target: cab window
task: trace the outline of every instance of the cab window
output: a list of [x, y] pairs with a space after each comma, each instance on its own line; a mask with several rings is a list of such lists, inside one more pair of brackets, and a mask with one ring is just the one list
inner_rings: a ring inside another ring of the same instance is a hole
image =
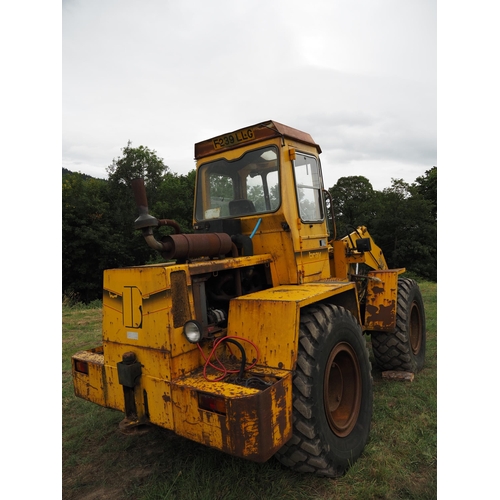
[[227, 217], [238, 217], [275, 211], [280, 206], [279, 172], [278, 150], [275, 146], [270, 146], [247, 152], [238, 159], [230, 161], [225, 159], [221, 159], [200, 166], [198, 170], [197, 184], [197, 194], [195, 214], [196, 220], [202, 220]]
[[300, 218], [304, 221], [313, 222], [323, 220], [323, 206], [321, 193], [322, 187], [322, 181], [317, 158], [301, 153], [297, 153], [294, 162], [294, 170]]

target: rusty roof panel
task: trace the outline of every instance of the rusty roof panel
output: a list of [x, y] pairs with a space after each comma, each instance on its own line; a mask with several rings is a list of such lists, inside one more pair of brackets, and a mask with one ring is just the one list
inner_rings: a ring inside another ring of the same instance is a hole
[[276, 137], [285, 137], [311, 145], [317, 148], [319, 154], [322, 149], [317, 145], [309, 134], [274, 121], [266, 121], [247, 127], [211, 138], [195, 144], [195, 159], [199, 159], [226, 150], [234, 149], [243, 145], [247, 145], [259, 142]]

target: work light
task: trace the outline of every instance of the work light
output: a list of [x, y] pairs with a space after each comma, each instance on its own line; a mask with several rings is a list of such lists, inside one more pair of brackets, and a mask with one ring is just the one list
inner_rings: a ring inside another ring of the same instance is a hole
[[184, 324], [183, 332], [185, 336], [190, 343], [197, 343], [201, 340], [202, 336], [202, 327], [199, 322], [194, 320], [190, 320]]

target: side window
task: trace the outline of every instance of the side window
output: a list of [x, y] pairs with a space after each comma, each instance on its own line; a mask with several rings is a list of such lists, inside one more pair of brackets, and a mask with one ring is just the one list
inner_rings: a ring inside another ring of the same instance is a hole
[[263, 172], [258, 175], [248, 176], [246, 180], [247, 188], [247, 198], [253, 201], [256, 211], [259, 212], [271, 211], [276, 210], [279, 206], [280, 201], [279, 196], [279, 190], [278, 171], [274, 170], [266, 173]]
[[323, 207], [321, 193], [322, 179], [321, 181], [319, 165], [316, 158], [302, 153], [297, 153], [294, 163], [294, 169], [300, 217], [304, 221], [319, 221], [323, 220]]

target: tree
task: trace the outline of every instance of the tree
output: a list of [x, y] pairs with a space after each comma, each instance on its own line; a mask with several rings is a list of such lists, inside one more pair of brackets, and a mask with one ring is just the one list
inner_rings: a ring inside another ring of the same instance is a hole
[[192, 232], [193, 220], [193, 212], [196, 170], [192, 170], [187, 175], [180, 175], [173, 173], [167, 172], [163, 177], [157, 193], [157, 201], [152, 207], [150, 204], [150, 213], [159, 219], [173, 219], [178, 223], [182, 231], [187, 233]]
[[392, 187], [384, 189], [380, 196], [380, 200], [378, 217], [374, 221], [374, 230], [372, 234], [376, 234], [378, 244], [383, 250], [389, 266], [395, 268], [404, 267], [420, 276], [433, 280], [437, 280], [437, 230], [436, 223], [433, 213], [433, 202], [420, 194], [416, 188], [400, 179], [392, 179]]
[[389, 267], [395, 268], [404, 267], [422, 277], [433, 280], [437, 280], [437, 168], [433, 167], [411, 185], [400, 179], [392, 179], [391, 187], [380, 191], [374, 191], [368, 179], [361, 176], [342, 177], [330, 190], [337, 228], [337, 237], [342, 237], [359, 225], [367, 226], [376, 243], [382, 248]]
[[145, 180], [145, 184], [149, 184], [154, 186], [158, 186], [162, 178], [163, 174], [167, 172], [168, 168], [160, 157], [158, 157], [156, 151], [152, 150], [142, 145], [136, 148], [132, 148], [132, 142], [128, 141], [127, 146], [122, 148], [123, 156], [117, 159], [114, 159], [111, 165], [107, 167], [109, 179], [112, 183], [124, 183], [130, 186], [131, 180], [138, 177], [143, 177]]
[[149, 206], [153, 206], [159, 196], [157, 194], [163, 179], [164, 174], [168, 172], [168, 168], [164, 163], [163, 159], [158, 156], [156, 152], [142, 145], [133, 149], [131, 141], [128, 141], [127, 146], [122, 149], [123, 155], [117, 159], [113, 159], [112, 164], [107, 167], [108, 177], [113, 196], [117, 205], [117, 214], [121, 220], [134, 220], [128, 216], [137, 214], [137, 210], [133, 196], [131, 185], [132, 180], [139, 178], [143, 178], [145, 183]]
[[417, 178], [414, 184], [412, 184], [412, 189], [413, 187], [415, 193], [421, 196], [432, 203], [432, 207], [431, 211], [434, 218], [437, 222], [437, 167], [435, 166], [431, 169], [426, 171], [424, 175]]
[[361, 224], [370, 227], [372, 220], [376, 217], [377, 201], [376, 193], [369, 180], [362, 176], [349, 176], [347, 177], [341, 177], [334, 186], [329, 189], [332, 199], [333, 208], [337, 229], [337, 235], [341, 237], [350, 232]]
[[107, 193], [108, 188], [107, 181], [90, 177], [79, 173], [72, 173], [63, 177], [62, 188], [62, 284], [63, 294], [75, 300], [86, 302], [99, 298], [102, 294], [102, 274], [105, 268], [114, 267], [124, 261], [120, 238], [113, 230], [113, 223]]
[[132, 144], [130, 140], [122, 150], [123, 156], [113, 160], [112, 164], [107, 167], [109, 186], [110, 207], [115, 235], [120, 233], [126, 254], [132, 256], [134, 264], [142, 264], [157, 257], [156, 252], [145, 244], [140, 232], [136, 231], [133, 224], [138, 215], [137, 207], [134, 198], [131, 186], [131, 181], [139, 177], [144, 179], [148, 201], [148, 207], [151, 209], [159, 199], [159, 192], [165, 175], [169, 169], [155, 151], [141, 145], [135, 149]]

